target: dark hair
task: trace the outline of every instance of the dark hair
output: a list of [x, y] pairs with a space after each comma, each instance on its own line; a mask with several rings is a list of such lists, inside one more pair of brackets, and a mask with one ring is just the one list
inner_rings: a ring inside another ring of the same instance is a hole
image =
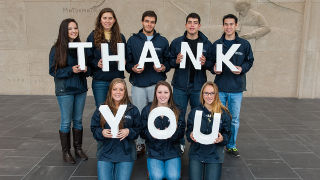
[[[120, 28], [115, 14], [113, 10], [110, 8], [106, 8], [102, 9], [96, 19], [96, 21], [94, 33], [94, 45], [98, 48], [102, 47], [101, 46], [101, 43], [109, 43], [110, 47], [112, 53], [117, 54], [117, 43], [121, 43], [122, 41], [120, 32]], [[104, 13], [108, 13], [108, 12], [112, 14], [112, 15], [115, 20], [115, 22], [111, 28], [111, 37], [110, 42], [106, 42], [108, 41], [105, 38], [103, 25], [102, 27], [101, 23], [101, 18]]]
[[[77, 26], [78, 28], [78, 24], [74, 19], [68, 18], [69, 19], [64, 19], [61, 23], [59, 28], [59, 32], [57, 40], [54, 45], [54, 46], [56, 50], [54, 58], [55, 64], [55, 70], [56, 72], [57, 68], [62, 68], [66, 66], [67, 64], [67, 60], [68, 44], [70, 40], [69, 41], [68, 31], [68, 27], [69, 23], [74, 22]], [[72, 41], [75, 42], [80, 42], [80, 40], [79, 33], [78, 36]]]
[[157, 23], [157, 16], [155, 12], [150, 10], [148, 11], [146, 11], [143, 13], [141, 21], [144, 21], [144, 18], [147, 17], [154, 17], [155, 19], [155, 23]]
[[194, 18], [198, 19], [200, 25], [201, 20], [200, 16], [196, 13], [190, 13], [186, 18], [186, 23], [187, 23], [189, 18]]
[[222, 21], [224, 25], [224, 20], [227, 19], [234, 19], [235, 20], [235, 24], [237, 24], [238, 20], [238, 18], [234, 15], [232, 14], [228, 14], [223, 17], [223, 21]]

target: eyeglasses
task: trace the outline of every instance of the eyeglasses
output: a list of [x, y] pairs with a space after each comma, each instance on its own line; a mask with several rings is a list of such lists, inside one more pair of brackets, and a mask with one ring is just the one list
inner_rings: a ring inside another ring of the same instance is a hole
[[207, 92], [203, 92], [203, 95], [208, 96], [210, 95], [211, 96], [215, 95], [215, 92], [209, 92], [211, 93]]

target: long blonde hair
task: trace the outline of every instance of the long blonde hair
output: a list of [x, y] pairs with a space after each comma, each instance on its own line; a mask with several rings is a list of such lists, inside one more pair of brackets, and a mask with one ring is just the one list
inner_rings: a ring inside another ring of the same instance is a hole
[[211, 109], [209, 109], [213, 115], [213, 113], [222, 113], [222, 109], [223, 110], [229, 114], [229, 112], [227, 108], [222, 104], [219, 97], [219, 93], [218, 86], [214, 83], [210, 81], [209, 81], [205, 83], [202, 87], [200, 94], [200, 101], [203, 106], [205, 103], [203, 96], [203, 92], [205, 87], [208, 86], [212, 86], [214, 90], [215, 96], [213, 103], [211, 105]]

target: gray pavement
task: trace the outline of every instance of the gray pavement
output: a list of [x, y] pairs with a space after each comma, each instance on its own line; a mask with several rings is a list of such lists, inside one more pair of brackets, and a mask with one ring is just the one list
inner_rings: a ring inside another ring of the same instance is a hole
[[[280, 180], [320, 180], [320, 100], [285, 98], [244, 98], [241, 113], [240, 128], [238, 138], [238, 146], [241, 158], [234, 158], [226, 153], [222, 180], [261, 180], [265, 179]], [[89, 129], [91, 117], [95, 107], [93, 98], [88, 96], [83, 118], [84, 132], [84, 139], [83, 148], [89, 156], [89, 161], [79, 161], [74, 165], [67, 164], [62, 161], [58, 134], [59, 122], [59, 110], [55, 96], [10, 96], [0, 95], [0, 180], [16, 180], [20, 179], [33, 180], [61, 180], [65, 179], [76, 180], [87, 180], [96, 179], [96, 143]], [[147, 179], [146, 161], [144, 157], [135, 162], [132, 179]], [[188, 179], [188, 157], [186, 152], [182, 159], [182, 179]]]

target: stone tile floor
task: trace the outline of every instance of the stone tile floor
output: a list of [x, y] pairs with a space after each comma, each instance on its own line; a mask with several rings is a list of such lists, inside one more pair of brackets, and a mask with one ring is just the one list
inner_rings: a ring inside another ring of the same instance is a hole
[[[278, 180], [282, 179], [291, 180], [320, 180], [320, 100], [285, 98], [244, 98], [241, 113], [241, 123], [238, 138], [238, 147], [242, 157], [237, 159], [226, 154], [223, 169], [223, 180], [260, 180], [267, 179]], [[89, 128], [91, 116], [94, 110], [94, 99], [88, 96], [83, 118], [84, 132], [84, 149], [90, 157], [88, 161], [78, 161], [76, 165], [70, 165], [62, 162], [58, 135], [59, 119], [59, 110], [55, 96], [2, 96], [0, 98], [0, 180], [9, 180], [23, 179], [30, 180], [61, 180], [65, 179], [76, 180], [87, 180], [96, 179], [96, 145]], [[132, 179], [147, 179], [146, 161], [144, 157], [135, 162]], [[188, 179], [188, 157], [186, 152], [182, 159], [182, 179]]]

